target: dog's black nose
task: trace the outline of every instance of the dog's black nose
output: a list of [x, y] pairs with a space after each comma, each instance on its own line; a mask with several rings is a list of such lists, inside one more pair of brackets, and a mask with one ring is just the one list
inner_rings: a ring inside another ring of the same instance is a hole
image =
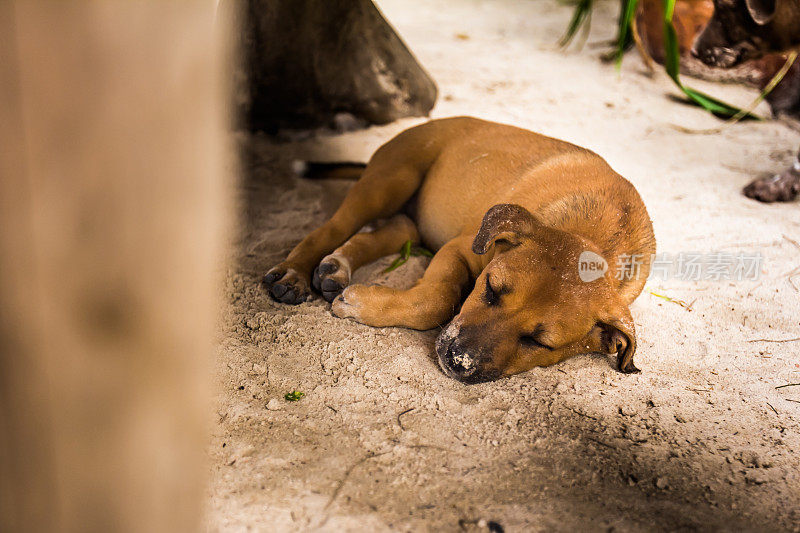
[[448, 356], [449, 366], [453, 372], [462, 377], [467, 377], [475, 373], [478, 367], [476, 359], [468, 353], [463, 351], [449, 351]]
[[444, 371], [453, 377], [461, 381], [465, 380], [476, 373], [478, 369], [478, 359], [460, 346], [458, 342], [454, 341], [438, 354], [440, 363]]
[[439, 365], [446, 375], [463, 383], [468, 384], [479, 383], [496, 379], [500, 376], [501, 372], [496, 369], [487, 368], [486, 364], [491, 362], [491, 356], [476, 342], [472, 336], [465, 336], [449, 327], [437, 338], [435, 348], [438, 359]]

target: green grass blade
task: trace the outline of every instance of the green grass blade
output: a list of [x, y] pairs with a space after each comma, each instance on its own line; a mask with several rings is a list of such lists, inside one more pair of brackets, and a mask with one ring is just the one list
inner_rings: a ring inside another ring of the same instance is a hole
[[412, 242], [411, 240], [406, 240], [399, 251], [400, 256], [393, 261], [384, 271], [384, 273], [390, 272], [396, 269], [400, 266], [407, 262], [411, 255], [418, 255], [413, 253]]
[[423, 247], [419, 246], [416, 246], [412, 248], [411, 253], [412, 256], [423, 256], [431, 258], [435, 255], [430, 251]]
[[[742, 112], [740, 109], [692, 88], [681, 86], [681, 88], [686, 95], [692, 100], [707, 110], [717, 115], [732, 116]], [[751, 114], [751, 118], [754, 118]]]
[[411, 240], [407, 240], [403, 245], [401, 248], [400, 253], [401, 257], [407, 260], [410, 256], [412, 246], [412, 242]]
[[384, 270], [384, 274], [392, 271], [396, 269], [400, 266], [407, 262], [408, 258], [405, 258], [401, 256], [397, 258]]
[[672, 11], [667, 12], [668, 7], [666, 7], [669, 2], [665, 0], [664, 29], [665, 63], [665, 68], [668, 75], [680, 86], [679, 78], [680, 60], [678, 41], [676, 31], [672, 22]]
[[638, 0], [623, 0], [621, 7], [618, 24], [617, 45], [615, 56], [616, 56], [616, 67], [618, 71], [621, 67], [622, 61], [624, 53], [631, 45], [633, 41], [632, 32], [633, 19], [636, 12], [636, 8], [638, 4]]
[[673, 22], [674, 9], [676, 0], [664, 0], [664, 34], [665, 56], [665, 68], [668, 75], [678, 87], [689, 99], [691, 103], [699, 106], [717, 116], [726, 118], [736, 116], [747, 119], [760, 119], [760, 117], [689, 87], [684, 86], [680, 80], [680, 55], [677, 34]]
[[585, 24], [589, 25], [591, 18], [590, 16], [594, 0], [580, 0], [576, 5], [573, 15], [565, 33], [559, 41], [559, 46], [566, 47], [573, 39], [579, 29]]
[[[699, 106], [717, 116], [734, 120], [745, 119], [764, 120], [748, 110], [743, 110], [695, 89], [684, 86], [680, 80], [680, 56], [677, 34], [673, 23], [673, 19], [676, 0], [663, 0], [665, 61], [665, 70], [676, 85], [686, 96], [691, 104]], [[615, 49], [609, 58], [615, 57], [617, 71], [621, 68], [623, 56], [633, 43], [633, 25], [639, 0], [622, 0], [618, 22], [618, 30]], [[594, 0], [578, 0], [569, 25], [559, 44], [563, 47], [569, 44], [583, 25], [588, 32]], [[780, 81], [783, 75], [777, 75], [772, 86], [762, 92], [761, 99]]]

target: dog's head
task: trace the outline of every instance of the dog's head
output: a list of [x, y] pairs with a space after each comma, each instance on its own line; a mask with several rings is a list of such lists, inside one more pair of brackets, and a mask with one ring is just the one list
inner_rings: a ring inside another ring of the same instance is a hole
[[786, 0], [714, 0], [714, 14], [695, 41], [692, 54], [708, 65], [714, 67], [729, 68], [750, 59], [758, 58], [766, 52], [784, 50], [800, 33], [796, 27], [798, 6], [792, 7]]
[[449, 376], [467, 383], [488, 381], [559, 361], [574, 354], [597, 351], [618, 353], [619, 370], [634, 373], [635, 332], [628, 308], [620, 300], [609, 282], [610, 274], [602, 269], [595, 275], [582, 275], [579, 269], [582, 254], [590, 254], [604, 263], [599, 251], [590, 242], [575, 235], [545, 226], [532, 214], [518, 205], [502, 204], [493, 207], [487, 212], [473, 243], [473, 252], [482, 255], [493, 249], [494, 256], [478, 277], [472, 293], [467, 297], [459, 313], [437, 338], [436, 349], [440, 365]]

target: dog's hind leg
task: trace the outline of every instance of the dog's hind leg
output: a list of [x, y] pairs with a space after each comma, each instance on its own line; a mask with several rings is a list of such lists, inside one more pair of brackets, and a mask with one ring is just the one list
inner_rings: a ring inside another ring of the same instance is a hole
[[322, 258], [338, 247], [366, 224], [376, 219], [387, 218], [397, 213], [416, 191], [420, 185], [428, 166], [403, 161], [404, 152], [393, 153], [398, 151], [389, 143], [376, 153], [360, 180], [354, 185], [330, 220], [304, 238], [290, 253], [285, 260], [268, 271], [262, 280], [273, 298], [284, 303], [297, 304], [306, 300], [310, 295], [311, 277], [313, 271]]
[[419, 188], [428, 170], [441, 152], [450, 130], [440, 131], [444, 126], [434, 121], [407, 130], [378, 149], [369, 162], [360, 180], [354, 185], [330, 220], [304, 238], [291, 252], [285, 261], [268, 271], [263, 280], [273, 298], [285, 303], [296, 304], [306, 300], [310, 294], [311, 276], [314, 269], [325, 256], [337, 248], [366, 224], [377, 219], [388, 218], [398, 213]]
[[352, 318], [361, 323], [375, 327], [398, 326], [421, 330], [429, 329], [442, 325], [455, 315], [461, 301], [463, 289], [473, 277], [472, 272], [481, 270], [476, 264], [479, 260], [469, 250], [472, 240], [468, 238], [457, 238], [449, 242], [436, 253], [424, 275], [413, 287], [407, 290], [399, 290], [381, 286], [352, 285], [346, 288], [341, 295], [334, 300], [332, 310], [335, 315], [342, 318]]
[[377, 259], [396, 252], [409, 240], [416, 244], [419, 240], [419, 234], [413, 221], [405, 215], [399, 214], [387, 220], [376, 221], [376, 229], [357, 233], [321, 261], [319, 265], [314, 271], [312, 282], [314, 286], [323, 296], [329, 302], [341, 293], [343, 289], [349, 285], [352, 273], [360, 267]]

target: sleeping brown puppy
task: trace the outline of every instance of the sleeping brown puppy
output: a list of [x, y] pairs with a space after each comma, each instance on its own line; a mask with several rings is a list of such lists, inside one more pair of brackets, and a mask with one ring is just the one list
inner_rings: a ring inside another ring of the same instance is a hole
[[[636, 372], [633, 360], [636, 343], [634, 327], [628, 307], [642, 289], [648, 275], [655, 242], [650, 220], [637, 190], [596, 154], [577, 146], [514, 127], [466, 117], [437, 120], [409, 129], [380, 147], [331, 219], [300, 242], [283, 262], [271, 269], [263, 279], [273, 298], [285, 303], [300, 303], [309, 297], [312, 283], [332, 305], [333, 314], [373, 326], [398, 326], [424, 330], [446, 325], [435, 343], [440, 365], [448, 375], [465, 382], [486, 381], [559, 362], [572, 355], [593, 352], [617, 353], [619, 371]], [[423, 277], [408, 291], [379, 286], [350, 285], [350, 276], [358, 267], [397, 250], [409, 239], [437, 251]]]

